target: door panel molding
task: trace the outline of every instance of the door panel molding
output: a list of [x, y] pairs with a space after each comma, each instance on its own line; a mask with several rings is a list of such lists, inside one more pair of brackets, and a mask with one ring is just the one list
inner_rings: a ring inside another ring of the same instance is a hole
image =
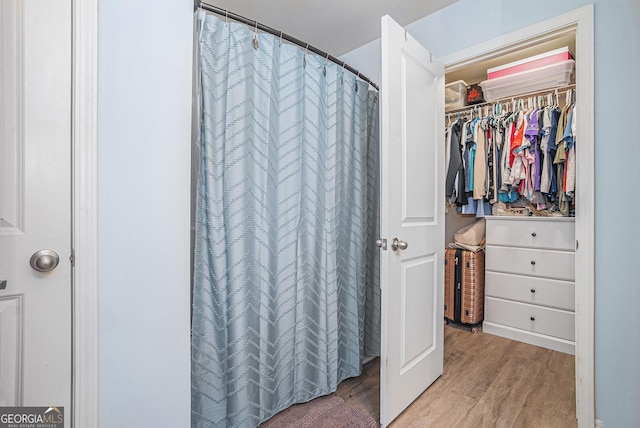
[[[437, 254], [427, 254], [418, 258], [409, 259], [401, 262], [401, 312], [403, 316], [401, 320], [401, 344], [400, 375], [404, 375], [409, 370], [437, 348], [436, 343], [432, 339], [437, 337], [436, 328], [437, 324], [436, 317], [438, 313], [437, 306], [437, 286], [423, 288], [423, 278], [430, 278], [433, 285], [437, 285], [437, 268], [436, 264]], [[407, 314], [418, 314], [419, 319], [408, 319]], [[415, 328], [417, 324], [421, 328]], [[416, 277], [413, 281], [411, 276]], [[425, 302], [428, 305], [422, 306]]]
[[23, 43], [24, 37], [23, 14], [23, 2], [16, 0], [3, 0], [0, 4], [0, 103], [0, 137], [4, 143], [0, 147], [0, 180], [2, 184], [0, 196], [0, 235], [11, 235], [22, 234], [24, 222], [24, 176], [25, 172], [24, 147], [24, 92], [23, 77], [24, 73], [23, 58]]
[[3, 340], [0, 356], [0, 406], [22, 406], [23, 366], [23, 314], [22, 295], [14, 295], [10, 296], [0, 297], [0, 336]]

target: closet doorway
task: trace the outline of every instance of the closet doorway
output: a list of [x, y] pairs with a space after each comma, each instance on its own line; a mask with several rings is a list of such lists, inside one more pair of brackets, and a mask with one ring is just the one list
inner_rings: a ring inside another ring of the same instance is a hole
[[[579, 202], [576, 208], [575, 221], [575, 360], [576, 416], [580, 427], [593, 426], [594, 416], [593, 339], [594, 253], [594, 201], [592, 192], [594, 180], [594, 169], [593, 158], [594, 148], [593, 115], [594, 105], [593, 86], [593, 11], [590, 5], [499, 38], [447, 56], [439, 60], [445, 65], [447, 74], [453, 76], [457, 73], [463, 73], [475, 64], [497, 58], [529, 51], [537, 46], [568, 38], [575, 41], [575, 53], [577, 61], [575, 77], [577, 96], [577, 103], [580, 113], [576, 135], [580, 136], [577, 158], [578, 164], [576, 198]], [[387, 232], [383, 228], [382, 237], [393, 238], [385, 236]], [[385, 349], [380, 361], [385, 361]], [[442, 249], [448, 243], [442, 241]], [[531, 54], [523, 54], [524, 58]], [[389, 328], [383, 324], [382, 328]]]
[[594, 281], [595, 247], [594, 196], [592, 191], [595, 179], [594, 160], [594, 129], [593, 124], [594, 104], [593, 7], [589, 5], [493, 40], [441, 58], [448, 77], [454, 78], [474, 64], [531, 49], [540, 46], [575, 42], [574, 54], [576, 59], [575, 84], [577, 107], [580, 111], [576, 134], [579, 138], [576, 160], [578, 165], [576, 181], [575, 244], [575, 363], [576, 415], [580, 427], [593, 426], [595, 418], [594, 363]]

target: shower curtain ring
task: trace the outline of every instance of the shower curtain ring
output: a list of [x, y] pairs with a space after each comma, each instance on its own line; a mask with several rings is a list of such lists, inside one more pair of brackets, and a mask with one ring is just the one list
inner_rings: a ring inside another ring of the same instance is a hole
[[256, 50], [259, 48], [258, 33], [258, 23], [259, 22], [255, 21], [255, 30], [253, 40], [253, 45]]
[[305, 52], [304, 50], [303, 59], [303, 68], [306, 68], [307, 61], [306, 60], [306, 56], [308, 49], [309, 44], [307, 43], [306, 42]]
[[282, 45], [283, 36], [283, 32], [281, 30], [280, 32], [279, 47], [283, 46]]
[[323, 67], [323, 73], [325, 77], [327, 73], [327, 69], [326, 68], [329, 57], [329, 55], [327, 52], [325, 60]]

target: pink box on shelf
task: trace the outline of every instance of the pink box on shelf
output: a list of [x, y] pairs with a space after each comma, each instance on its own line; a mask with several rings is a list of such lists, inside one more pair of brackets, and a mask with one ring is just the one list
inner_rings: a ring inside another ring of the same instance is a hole
[[573, 59], [573, 55], [570, 51], [568, 47], [565, 47], [544, 53], [506, 64], [488, 69], [487, 72], [489, 80], [514, 74], [554, 64], [571, 59]]

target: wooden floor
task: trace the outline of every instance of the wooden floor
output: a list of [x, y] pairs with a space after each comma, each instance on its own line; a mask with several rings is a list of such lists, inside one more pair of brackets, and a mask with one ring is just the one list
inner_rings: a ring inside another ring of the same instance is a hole
[[[391, 424], [391, 428], [418, 427], [528, 427], [576, 427], [575, 407], [574, 356], [561, 353], [484, 333], [472, 334], [468, 331], [448, 326], [445, 330], [444, 363], [444, 374]], [[365, 365], [361, 377], [344, 380], [339, 386], [336, 394], [349, 403], [371, 414], [375, 419], [379, 421], [379, 358]]]

